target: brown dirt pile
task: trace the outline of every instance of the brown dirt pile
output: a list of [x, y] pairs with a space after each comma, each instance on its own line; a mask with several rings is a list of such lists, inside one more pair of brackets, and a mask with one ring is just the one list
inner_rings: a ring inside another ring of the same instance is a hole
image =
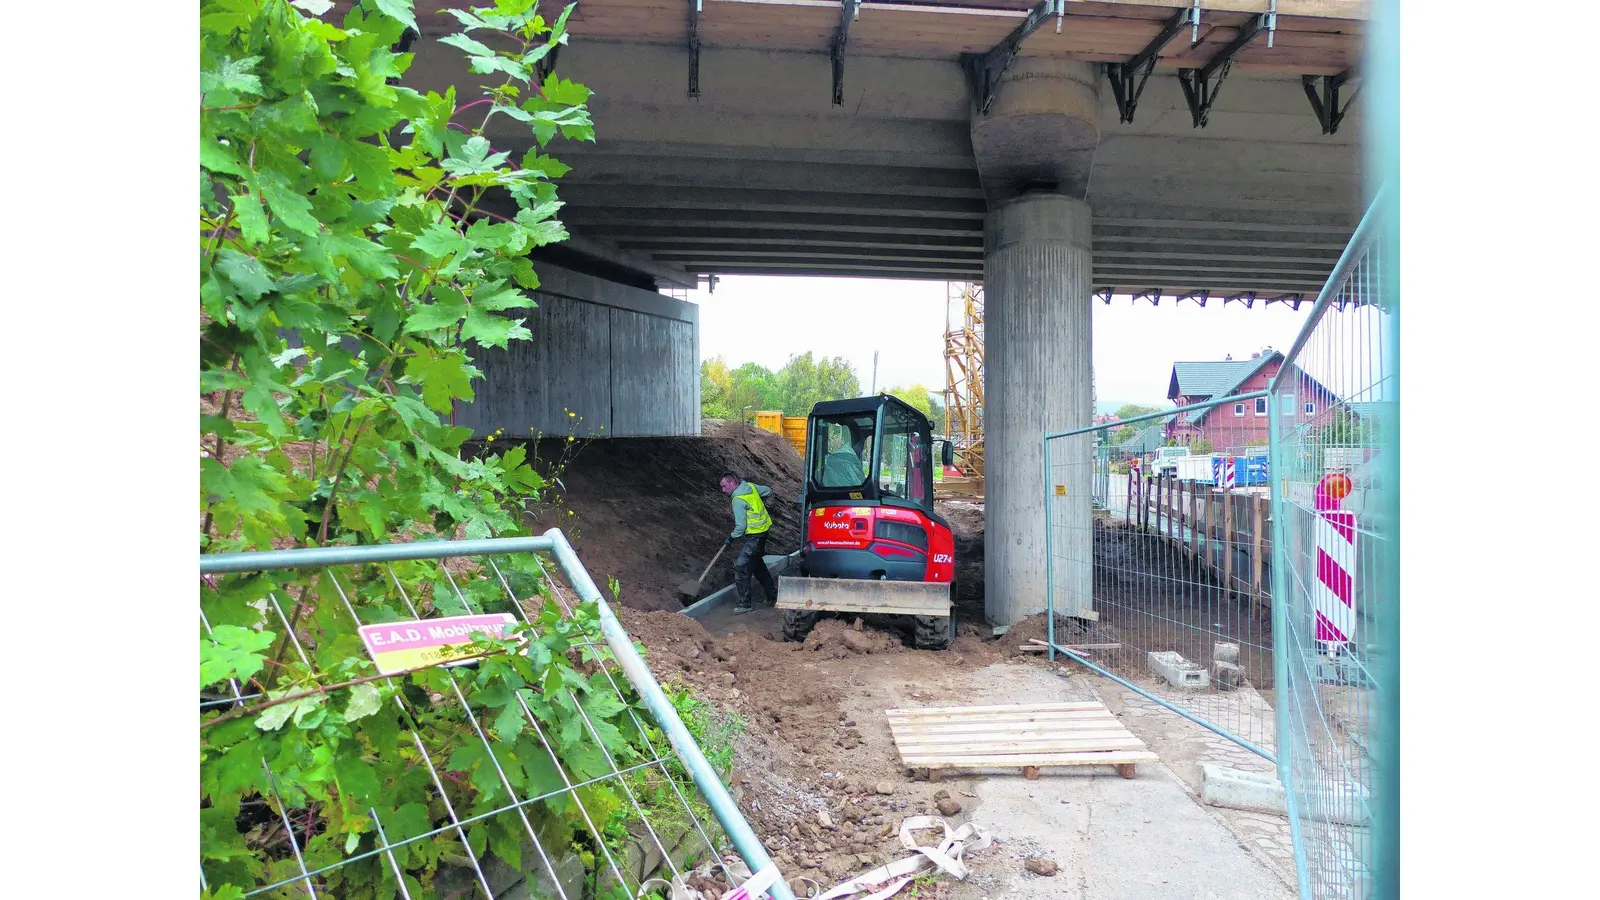
[[[750, 481], [770, 486], [775, 494], [768, 505], [774, 521], [767, 553], [790, 553], [800, 546], [798, 502], [803, 462], [782, 436], [732, 423], [724, 425], [710, 437], [648, 438], [612, 438], [587, 442], [573, 450], [562, 440], [535, 441], [538, 470], [555, 476], [553, 504], [535, 511], [534, 530], [562, 527], [602, 591], [612, 576], [620, 581], [622, 604], [643, 609], [680, 609], [676, 586], [699, 575], [732, 527], [730, 500], [719, 488], [720, 474], [729, 470]], [[707, 576], [703, 594], [731, 583], [734, 551], [726, 552]]]
[[[965, 626], [950, 651], [918, 651], [905, 645], [903, 636], [846, 620], [824, 620], [802, 644], [785, 643], [751, 630], [715, 636], [681, 613], [623, 608], [617, 611], [629, 633], [645, 645], [647, 663], [661, 681], [691, 686], [699, 697], [745, 720], [745, 735], [737, 744], [731, 788], [747, 818], [786, 871], [800, 872], [828, 885], [905, 854], [895, 835], [902, 818], [950, 809], [962, 801], [937, 784], [909, 779], [882, 721], [855, 721], [847, 710], [851, 701], [875, 689], [884, 676], [904, 684], [933, 685], [952, 669], [970, 669], [1022, 655], [1013, 636], [990, 641], [979, 636], [987, 630]], [[928, 695], [927, 702], [956, 702], [960, 699]]]

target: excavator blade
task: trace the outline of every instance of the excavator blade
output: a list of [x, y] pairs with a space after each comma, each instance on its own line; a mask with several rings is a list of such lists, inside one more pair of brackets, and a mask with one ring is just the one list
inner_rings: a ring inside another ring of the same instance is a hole
[[951, 584], [947, 583], [850, 579], [816, 578], [783, 576], [778, 579], [777, 609], [806, 611], [893, 615], [949, 616], [952, 608]]

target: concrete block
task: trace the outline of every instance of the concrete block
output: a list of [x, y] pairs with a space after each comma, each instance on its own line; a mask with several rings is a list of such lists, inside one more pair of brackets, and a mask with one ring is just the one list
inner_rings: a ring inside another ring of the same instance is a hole
[[1218, 659], [1213, 661], [1211, 675], [1219, 691], [1234, 691], [1244, 684], [1244, 674], [1242, 669], [1239, 665]]
[[1211, 764], [1203, 764], [1203, 801], [1209, 805], [1281, 815], [1287, 815], [1284, 789], [1275, 774], [1247, 772]]
[[1150, 670], [1175, 687], [1194, 690], [1202, 690], [1209, 687], [1209, 678], [1205, 669], [1183, 657], [1175, 651], [1148, 652], [1147, 660]]
[[1237, 643], [1214, 642], [1213, 660], [1236, 664], [1239, 662], [1240, 648]]
[[[1203, 764], [1203, 801], [1208, 805], [1287, 816], [1287, 807], [1284, 789], [1276, 774], [1247, 772], [1211, 764]], [[1336, 784], [1319, 788], [1318, 795], [1303, 798], [1302, 802], [1311, 805], [1299, 812], [1307, 818], [1346, 825], [1363, 826], [1367, 825], [1365, 788], [1352, 784]]]

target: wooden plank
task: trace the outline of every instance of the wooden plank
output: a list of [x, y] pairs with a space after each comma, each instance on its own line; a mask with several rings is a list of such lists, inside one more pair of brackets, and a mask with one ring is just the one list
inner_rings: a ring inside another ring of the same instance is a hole
[[[975, 734], [953, 734], [941, 732], [906, 732], [902, 729], [894, 729], [894, 738], [897, 744], [905, 748], [917, 748], [923, 751], [933, 748], [949, 747], [955, 749], [950, 752], [964, 752], [989, 746], [1012, 745], [1022, 747], [1067, 741], [1093, 742], [1112, 741], [1139, 741], [1120, 722], [1113, 720], [1086, 728], [1056, 726], [1053, 730], [1014, 734], [1002, 730]], [[1084, 747], [1066, 749], [1090, 749]]]
[[1072, 713], [1058, 713], [1031, 720], [1024, 719], [967, 721], [954, 720], [931, 722], [922, 722], [918, 720], [890, 719], [891, 731], [917, 735], [952, 734], [962, 735], [1051, 733], [1066, 729], [1094, 729], [1116, 726], [1120, 722], [1109, 712], [1083, 711]]
[[1036, 768], [1048, 766], [1105, 765], [1151, 763], [1159, 761], [1159, 757], [1147, 750], [1116, 750], [1112, 751], [1092, 751], [1031, 755], [999, 755], [984, 757], [929, 757], [901, 758], [907, 768], [955, 768], [1002, 767], [1009, 768], [1021, 766]]
[[972, 726], [947, 723], [921, 726], [903, 723], [891, 724], [891, 730], [897, 742], [903, 740], [914, 743], [933, 741], [944, 743], [960, 742], [975, 743], [991, 739], [997, 740], [1055, 738], [1065, 734], [1104, 737], [1128, 735], [1127, 729], [1113, 715], [1105, 718], [1096, 717], [1077, 720], [1057, 720], [1033, 723], [1012, 723], [998, 728], [993, 725]]
[[[1123, 644], [1116, 642], [1107, 642], [1105, 643], [1073, 644], [1057, 645], [1062, 647], [1076, 651], [1110, 650], [1122, 648]], [[1036, 639], [1029, 639], [1029, 644], [1047, 648], [1049, 645], [1047, 641]]]
[[950, 758], [1012, 754], [1031, 757], [1044, 753], [1134, 750], [1147, 749], [1142, 741], [1124, 732], [1120, 735], [1109, 734], [1079, 739], [1050, 737], [1031, 740], [999, 740], [976, 744], [947, 743], [941, 744], [917, 743], [901, 743], [897, 740], [902, 756], [906, 759], [931, 756]]
[[990, 713], [1064, 712], [1068, 711], [1105, 709], [1104, 704], [1097, 701], [1066, 701], [1053, 703], [974, 706], [928, 707], [898, 708], [886, 710], [886, 715], [922, 716], [941, 716], [958, 714], [965, 715], [978, 715]]
[[[963, 768], [1019, 768], [1026, 778], [1037, 778], [1039, 767], [1066, 765], [1105, 765], [1128, 766], [1157, 760], [1154, 753], [1100, 702], [1084, 701], [1026, 706], [945, 707], [887, 710], [891, 731], [903, 764], [910, 768], [928, 770]], [[1039, 716], [1049, 717], [1047, 721], [1030, 721]]]
[[939, 713], [917, 714], [891, 709], [885, 713], [889, 720], [901, 724], [916, 724], [922, 722], [945, 724], [983, 724], [987, 722], [1019, 722], [1042, 721], [1049, 719], [1079, 719], [1086, 716], [1111, 716], [1105, 705], [1075, 709], [1019, 709], [1013, 713]]

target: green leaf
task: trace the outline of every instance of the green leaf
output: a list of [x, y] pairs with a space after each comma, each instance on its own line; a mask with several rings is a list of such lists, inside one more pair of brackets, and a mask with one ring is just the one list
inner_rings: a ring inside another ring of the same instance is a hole
[[531, 290], [539, 288], [540, 282], [530, 260], [525, 257], [519, 257], [512, 265], [512, 278], [522, 287]]
[[413, 334], [454, 326], [468, 313], [466, 300], [460, 293], [450, 289], [436, 287], [433, 292], [435, 297], [435, 303], [413, 308], [407, 317], [404, 333]]
[[530, 331], [522, 325], [523, 319], [510, 319], [496, 315], [475, 305], [469, 311], [462, 325], [461, 334], [463, 340], [472, 340], [486, 347], [504, 349], [512, 339], [527, 339], [532, 336]]
[[483, 287], [473, 296], [472, 305], [477, 308], [489, 311], [503, 311], [511, 309], [522, 309], [535, 308], [535, 304], [518, 290], [504, 285], [501, 281]]
[[[497, 55], [495, 51], [463, 33], [457, 33], [439, 39], [439, 43], [458, 48], [471, 55], [478, 56], [492, 57]], [[455, 10], [448, 10], [453, 14], [460, 14]]]
[[547, 76], [542, 88], [542, 93], [546, 100], [556, 103], [575, 106], [584, 104], [592, 95], [592, 91], [580, 84], [559, 77], [553, 72]]
[[241, 396], [241, 406], [249, 412], [275, 437], [283, 437], [287, 432], [287, 427], [284, 422], [279, 400], [266, 385], [257, 382], [252, 384]]
[[203, 93], [209, 94], [215, 91], [223, 91], [259, 95], [263, 93], [261, 80], [254, 72], [254, 68], [262, 59], [258, 56], [250, 56], [235, 60], [227, 56], [222, 56], [214, 69], [201, 71], [201, 89]]
[[216, 625], [208, 637], [201, 642], [200, 655], [201, 688], [232, 678], [242, 682], [256, 675], [265, 664], [264, 651], [272, 645], [276, 637], [273, 632], [259, 631], [234, 625]]
[[331, 0], [291, 0], [291, 5], [299, 8], [314, 16], [321, 16], [334, 6]]
[[274, 280], [265, 267], [256, 259], [231, 248], [223, 248], [218, 252], [215, 269], [229, 281], [242, 297], [248, 300], [255, 300], [274, 290]]
[[441, 162], [441, 166], [445, 171], [458, 176], [492, 171], [501, 165], [509, 156], [508, 152], [491, 153], [491, 146], [488, 140], [480, 135], [473, 135], [464, 142], [458, 155], [452, 155]]
[[307, 697], [295, 702], [294, 721], [297, 727], [308, 730], [318, 727], [325, 718], [327, 713], [325, 702], [325, 695], [318, 695]]
[[364, 142], [356, 142], [347, 145], [348, 158], [359, 185], [368, 190], [375, 192], [386, 192], [392, 190], [394, 186], [393, 166], [387, 150], [380, 146]]
[[471, 386], [469, 366], [465, 358], [454, 354], [415, 358], [407, 363], [404, 382], [419, 386], [425, 403], [432, 409], [442, 413], [450, 411], [456, 399], [471, 401], [475, 397]]
[[257, 245], [267, 243], [271, 237], [269, 225], [264, 207], [254, 194], [247, 193], [229, 196], [243, 236], [247, 242]]
[[376, 5], [379, 10], [390, 17], [404, 24], [414, 30], [418, 30], [412, 10], [412, 0], [376, 0]]
[[412, 242], [411, 246], [436, 259], [442, 259], [454, 253], [470, 250], [470, 246], [466, 238], [446, 223], [439, 222], [431, 225], [426, 229]]
[[583, 707], [591, 719], [610, 719], [625, 710], [626, 706], [616, 694], [608, 691], [603, 693], [598, 692], [590, 694], [583, 702]]
[[263, 731], [276, 731], [286, 723], [297, 707], [297, 703], [284, 703], [269, 708], [261, 712], [256, 718], [256, 726]]
[[433, 828], [426, 804], [418, 802], [410, 802], [401, 806], [391, 814], [382, 818], [391, 843], [420, 836]]
[[520, 704], [512, 702], [507, 704], [495, 720], [494, 729], [501, 741], [511, 741], [516, 739], [522, 732], [526, 724], [526, 715]]
[[376, 713], [380, 710], [382, 703], [381, 693], [372, 683], [354, 685], [350, 692], [350, 698], [344, 716], [344, 721], [353, 722]]
[[334, 772], [341, 790], [347, 793], [359, 804], [366, 805], [376, 800], [381, 787], [380, 781], [372, 767], [362, 760], [358, 752], [342, 752], [334, 755], [333, 760]]
[[258, 179], [260, 191], [272, 211], [287, 228], [306, 235], [316, 235], [320, 233], [320, 225], [311, 212], [311, 202], [307, 197], [291, 188], [286, 179], [275, 173], [269, 173]]

